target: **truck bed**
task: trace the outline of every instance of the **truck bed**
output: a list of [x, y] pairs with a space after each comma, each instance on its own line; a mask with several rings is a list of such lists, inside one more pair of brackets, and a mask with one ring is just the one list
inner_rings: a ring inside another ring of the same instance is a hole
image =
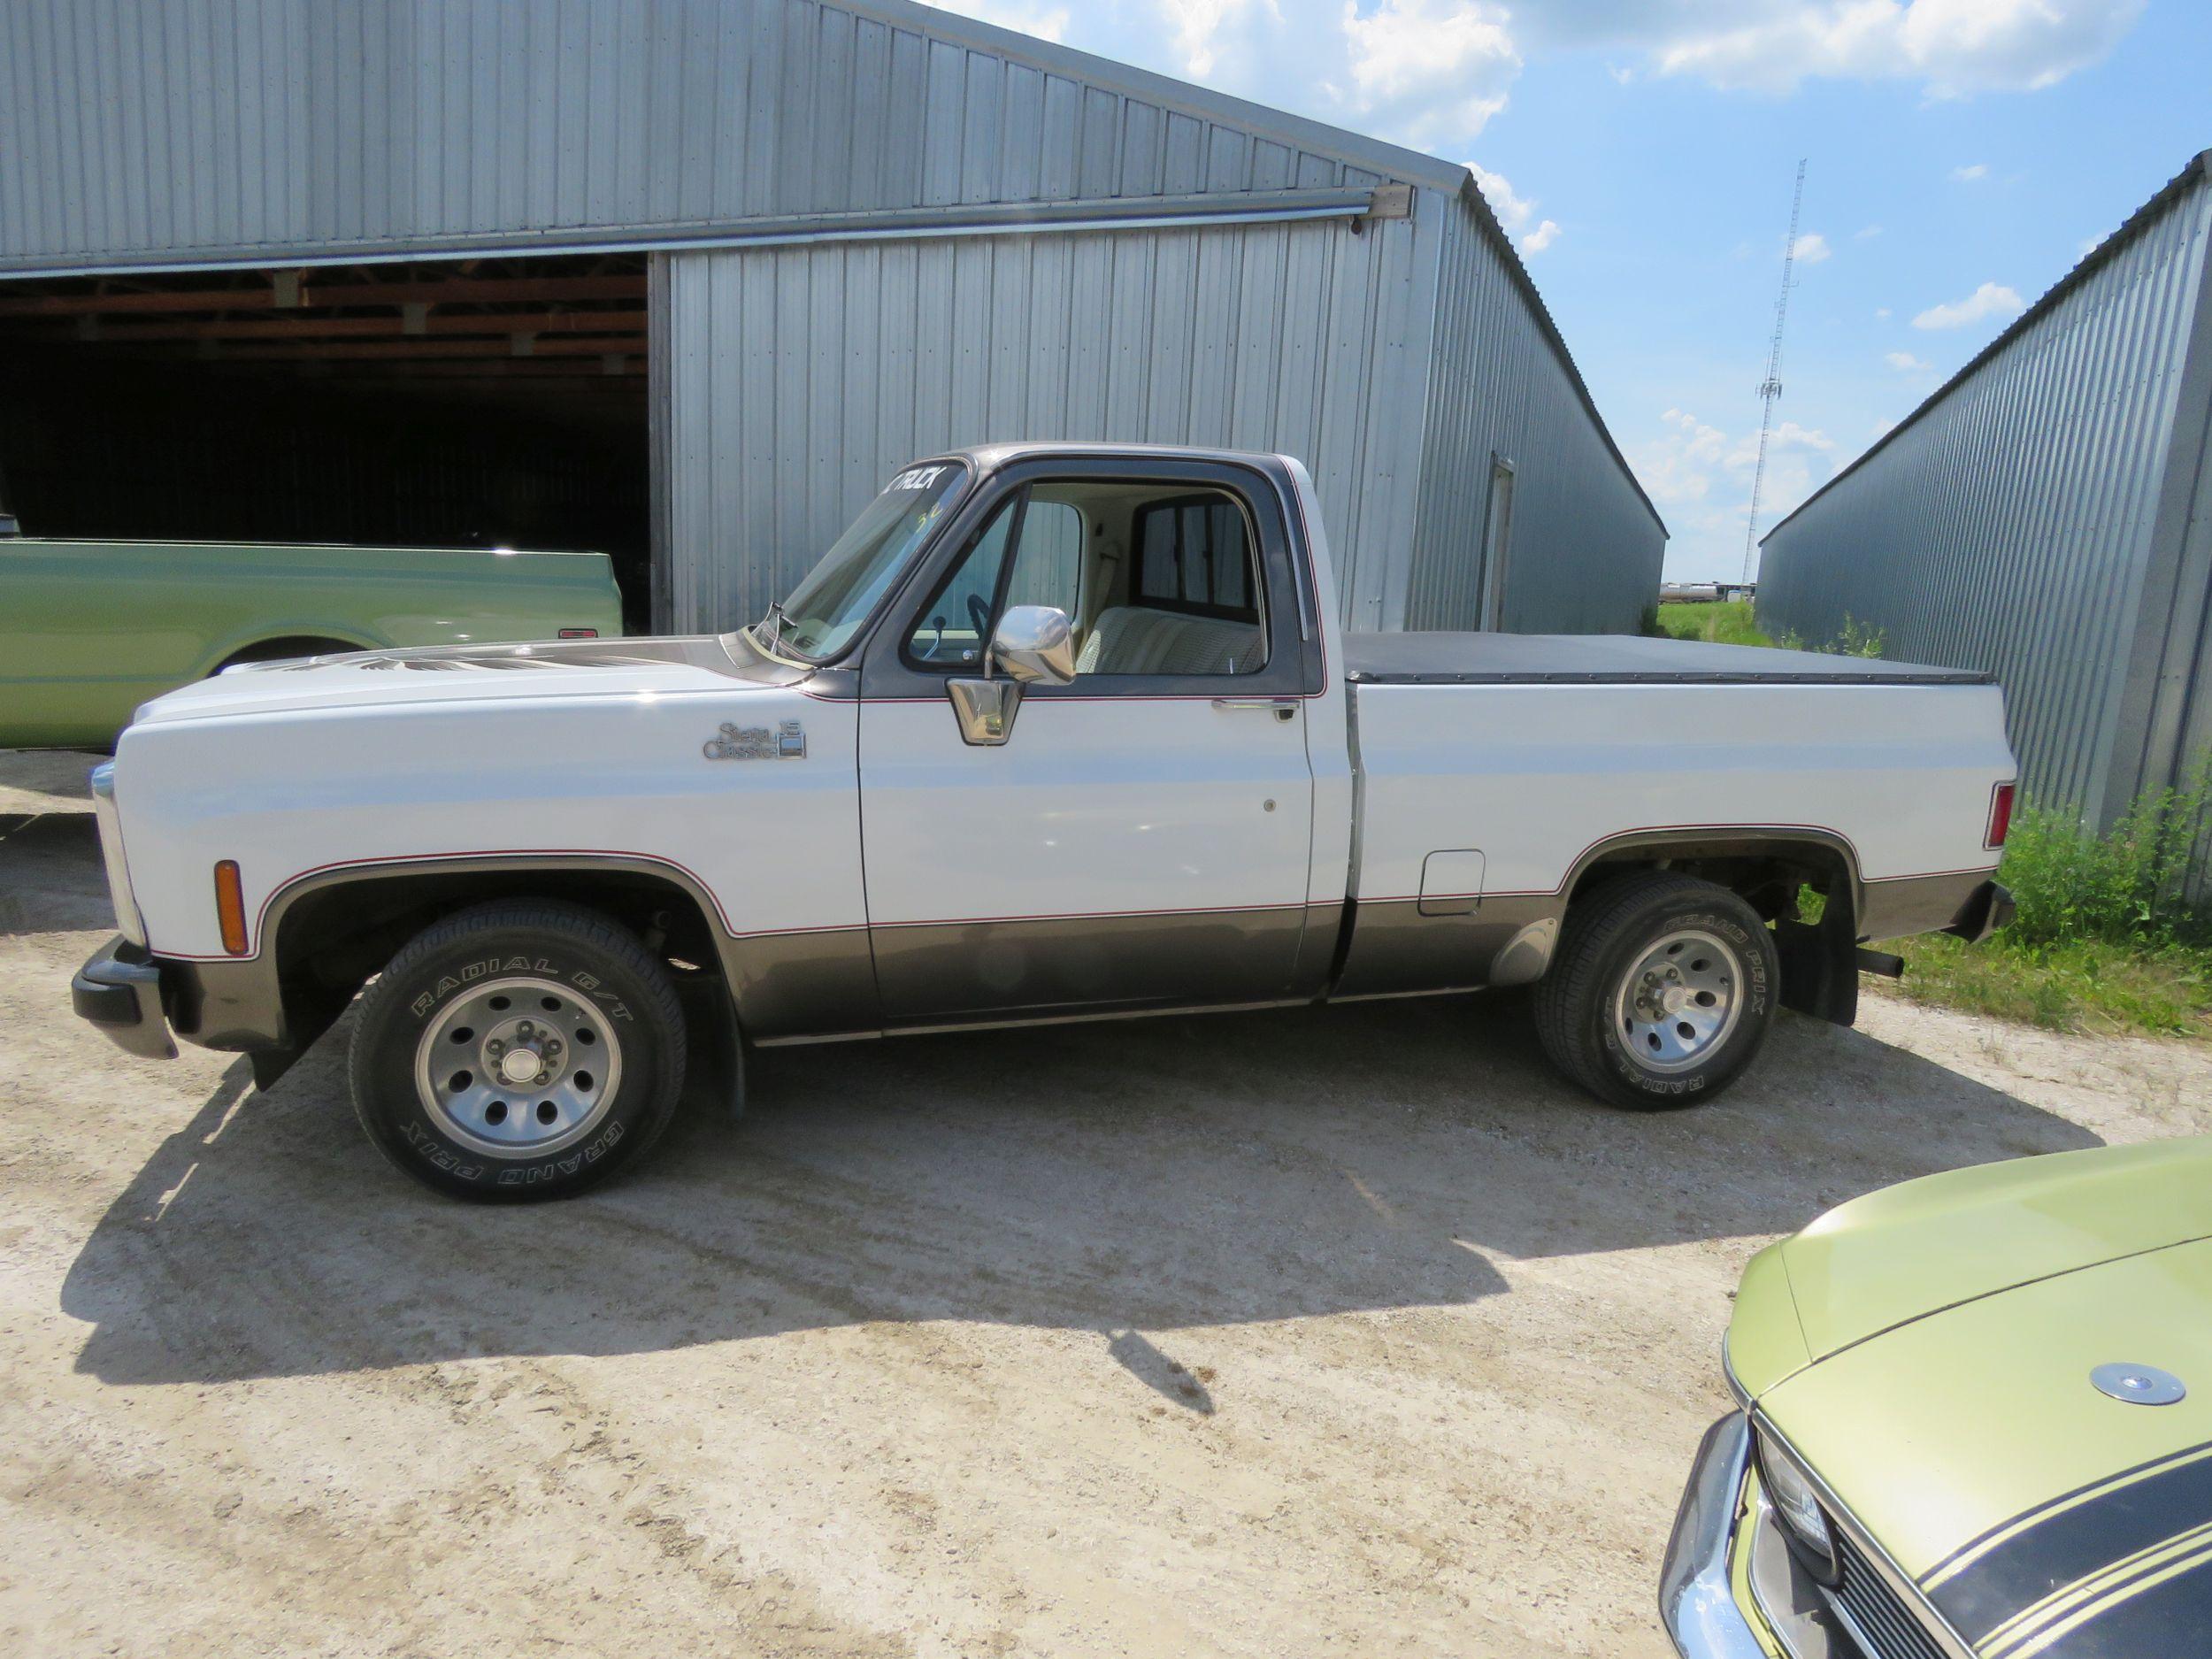
[[[1402, 984], [1383, 972], [1416, 954], [1392, 942], [1391, 918], [1480, 893], [1468, 926], [1502, 952], [1516, 929], [1555, 918], [1579, 867], [1613, 843], [1702, 832], [1717, 844], [1809, 840], [1845, 858], [1861, 887], [1863, 928], [1880, 938], [1945, 926], [1999, 858], [1985, 843], [1993, 782], [2012, 775], [2000, 690], [1977, 672], [1784, 650], [1620, 636], [1555, 637], [1482, 634], [1407, 634], [1345, 637], [1356, 795], [1356, 894], [1378, 953], [1373, 972], [1356, 943], [1346, 975], [1363, 995], [1406, 989], [1436, 964], [1416, 963]], [[1401, 943], [1445, 937], [1435, 926], [1408, 920], [1394, 931]]]
[[1986, 685], [1992, 677], [1977, 671], [1783, 649], [1622, 635], [1548, 635], [1441, 632], [1344, 634], [1347, 679], [1356, 684], [1397, 685], [1610, 684]]

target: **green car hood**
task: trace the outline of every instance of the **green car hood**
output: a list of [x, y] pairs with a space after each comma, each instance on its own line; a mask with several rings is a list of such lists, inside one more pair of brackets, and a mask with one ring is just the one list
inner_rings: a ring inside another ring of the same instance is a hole
[[[1955, 1629], [1991, 1659], [2170, 1652], [2173, 1631], [2212, 1627], [2212, 1139], [2035, 1158], [1924, 1179], [1849, 1203], [1755, 1259], [1740, 1293], [1727, 1353], [1740, 1387]], [[2090, 1371], [2107, 1363], [2158, 1366], [2190, 1386], [2181, 1402], [2154, 1408], [2113, 1400], [2091, 1386]]]
[[[1758, 1409], [1966, 1642], [1990, 1659], [2064, 1659], [2207, 1652], [2212, 1631], [2212, 1240], [2199, 1240], [2037, 1280], [1895, 1328], [1801, 1371], [1766, 1394]], [[2092, 1370], [2110, 1363], [2154, 1366], [2182, 1379], [2189, 1392], [2177, 1402], [2154, 1407], [2112, 1399], [2091, 1384]]]
[[[1755, 1259], [1739, 1301], [1730, 1356], [1743, 1387], [1756, 1395], [1799, 1365], [1824, 1358], [1898, 1325], [2047, 1277], [2212, 1234], [2212, 1136], [2047, 1156], [1960, 1170], [1902, 1183], [1840, 1206]], [[1783, 1325], [1785, 1302], [1794, 1313], [1794, 1329], [1753, 1330], [1769, 1320]], [[1754, 1336], [1767, 1353], [1752, 1353]]]

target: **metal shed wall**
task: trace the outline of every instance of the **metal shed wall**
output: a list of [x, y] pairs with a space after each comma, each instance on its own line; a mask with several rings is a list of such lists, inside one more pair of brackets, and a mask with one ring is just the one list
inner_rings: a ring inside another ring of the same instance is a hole
[[564, 232], [969, 204], [1074, 200], [1341, 184], [1348, 158], [1402, 180], [1454, 180], [1449, 165], [899, 0], [26, 0], [0, 8], [0, 268], [40, 269], [112, 255], [300, 255], [368, 244], [561, 245]]
[[1644, 608], [1656, 601], [1667, 531], [1594, 411], [1571, 361], [1545, 338], [1551, 323], [1471, 183], [1444, 205], [1435, 342], [1427, 385], [1427, 425], [1402, 626], [1417, 629], [1478, 628], [1486, 580], [1481, 552], [1494, 456], [1515, 465], [1514, 498], [1501, 626], [1517, 632], [1636, 632]]
[[724, 628], [750, 618], [796, 580], [900, 464], [955, 445], [1014, 438], [1157, 442], [1285, 451], [1305, 458], [1320, 493], [1339, 571], [1342, 614], [1376, 616], [1411, 543], [1411, 460], [1417, 454], [1433, 264], [1417, 256], [1442, 198], [1425, 190], [1416, 217], [1353, 229], [1342, 221], [705, 251], [667, 255], [669, 365], [664, 456], [671, 505], [665, 626]]
[[2200, 161], [1924, 406], [1766, 536], [1757, 608], [1764, 626], [1817, 641], [1836, 636], [1848, 618], [1882, 628], [1893, 657], [1992, 671], [2006, 687], [2010, 726], [2028, 792], [2045, 802], [2074, 803], [2107, 823], [2142, 786], [2171, 780], [2176, 744], [2160, 759], [2147, 747], [2154, 707], [2173, 733], [2196, 720], [2208, 694], [2204, 605], [2205, 526], [2188, 533], [2212, 370], [2204, 270], [2212, 197]]
[[[949, 442], [1019, 437], [1118, 438], [1282, 448], [1309, 463], [1327, 507], [1348, 622], [1364, 627], [1463, 626], [1479, 534], [1489, 448], [1509, 443], [1523, 465], [1509, 622], [1525, 628], [1629, 627], [1656, 590], [1652, 520], [1616, 534], [1613, 500], [1636, 492], [1525, 273], [1460, 166], [903, 0], [27, 0], [0, 7], [0, 276], [642, 246], [669, 250], [653, 277], [654, 515], [662, 626], [708, 626], [757, 613], [770, 587], [790, 581], [899, 460]], [[1136, 202], [1170, 211], [1361, 212], [1368, 188], [1411, 187], [1411, 219], [1010, 232], [1003, 216], [1069, 202], [1061, 218], [1096, 224]], [[1437, 317], [1439, 280], [1453, 283], [1453, 317]]]

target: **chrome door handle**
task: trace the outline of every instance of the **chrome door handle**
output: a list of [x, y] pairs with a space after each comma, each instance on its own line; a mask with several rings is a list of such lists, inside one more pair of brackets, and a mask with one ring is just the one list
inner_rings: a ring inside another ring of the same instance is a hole
[[1217, 697], [1211, 700], [1216, 710], [1263, 710], [1274, 712], [1279, 720], [1286, 721], [1293, 718], [1296, 710], [1298, 699], [1292, 697]]

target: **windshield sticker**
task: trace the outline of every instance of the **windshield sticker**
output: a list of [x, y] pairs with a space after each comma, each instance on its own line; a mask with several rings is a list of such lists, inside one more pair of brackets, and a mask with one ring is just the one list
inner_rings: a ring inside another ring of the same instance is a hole
[[933, 488], [952, 469], [945, 465], [912, 467], [896, 475], [886, 487], [886, 492], [919, 490]]

